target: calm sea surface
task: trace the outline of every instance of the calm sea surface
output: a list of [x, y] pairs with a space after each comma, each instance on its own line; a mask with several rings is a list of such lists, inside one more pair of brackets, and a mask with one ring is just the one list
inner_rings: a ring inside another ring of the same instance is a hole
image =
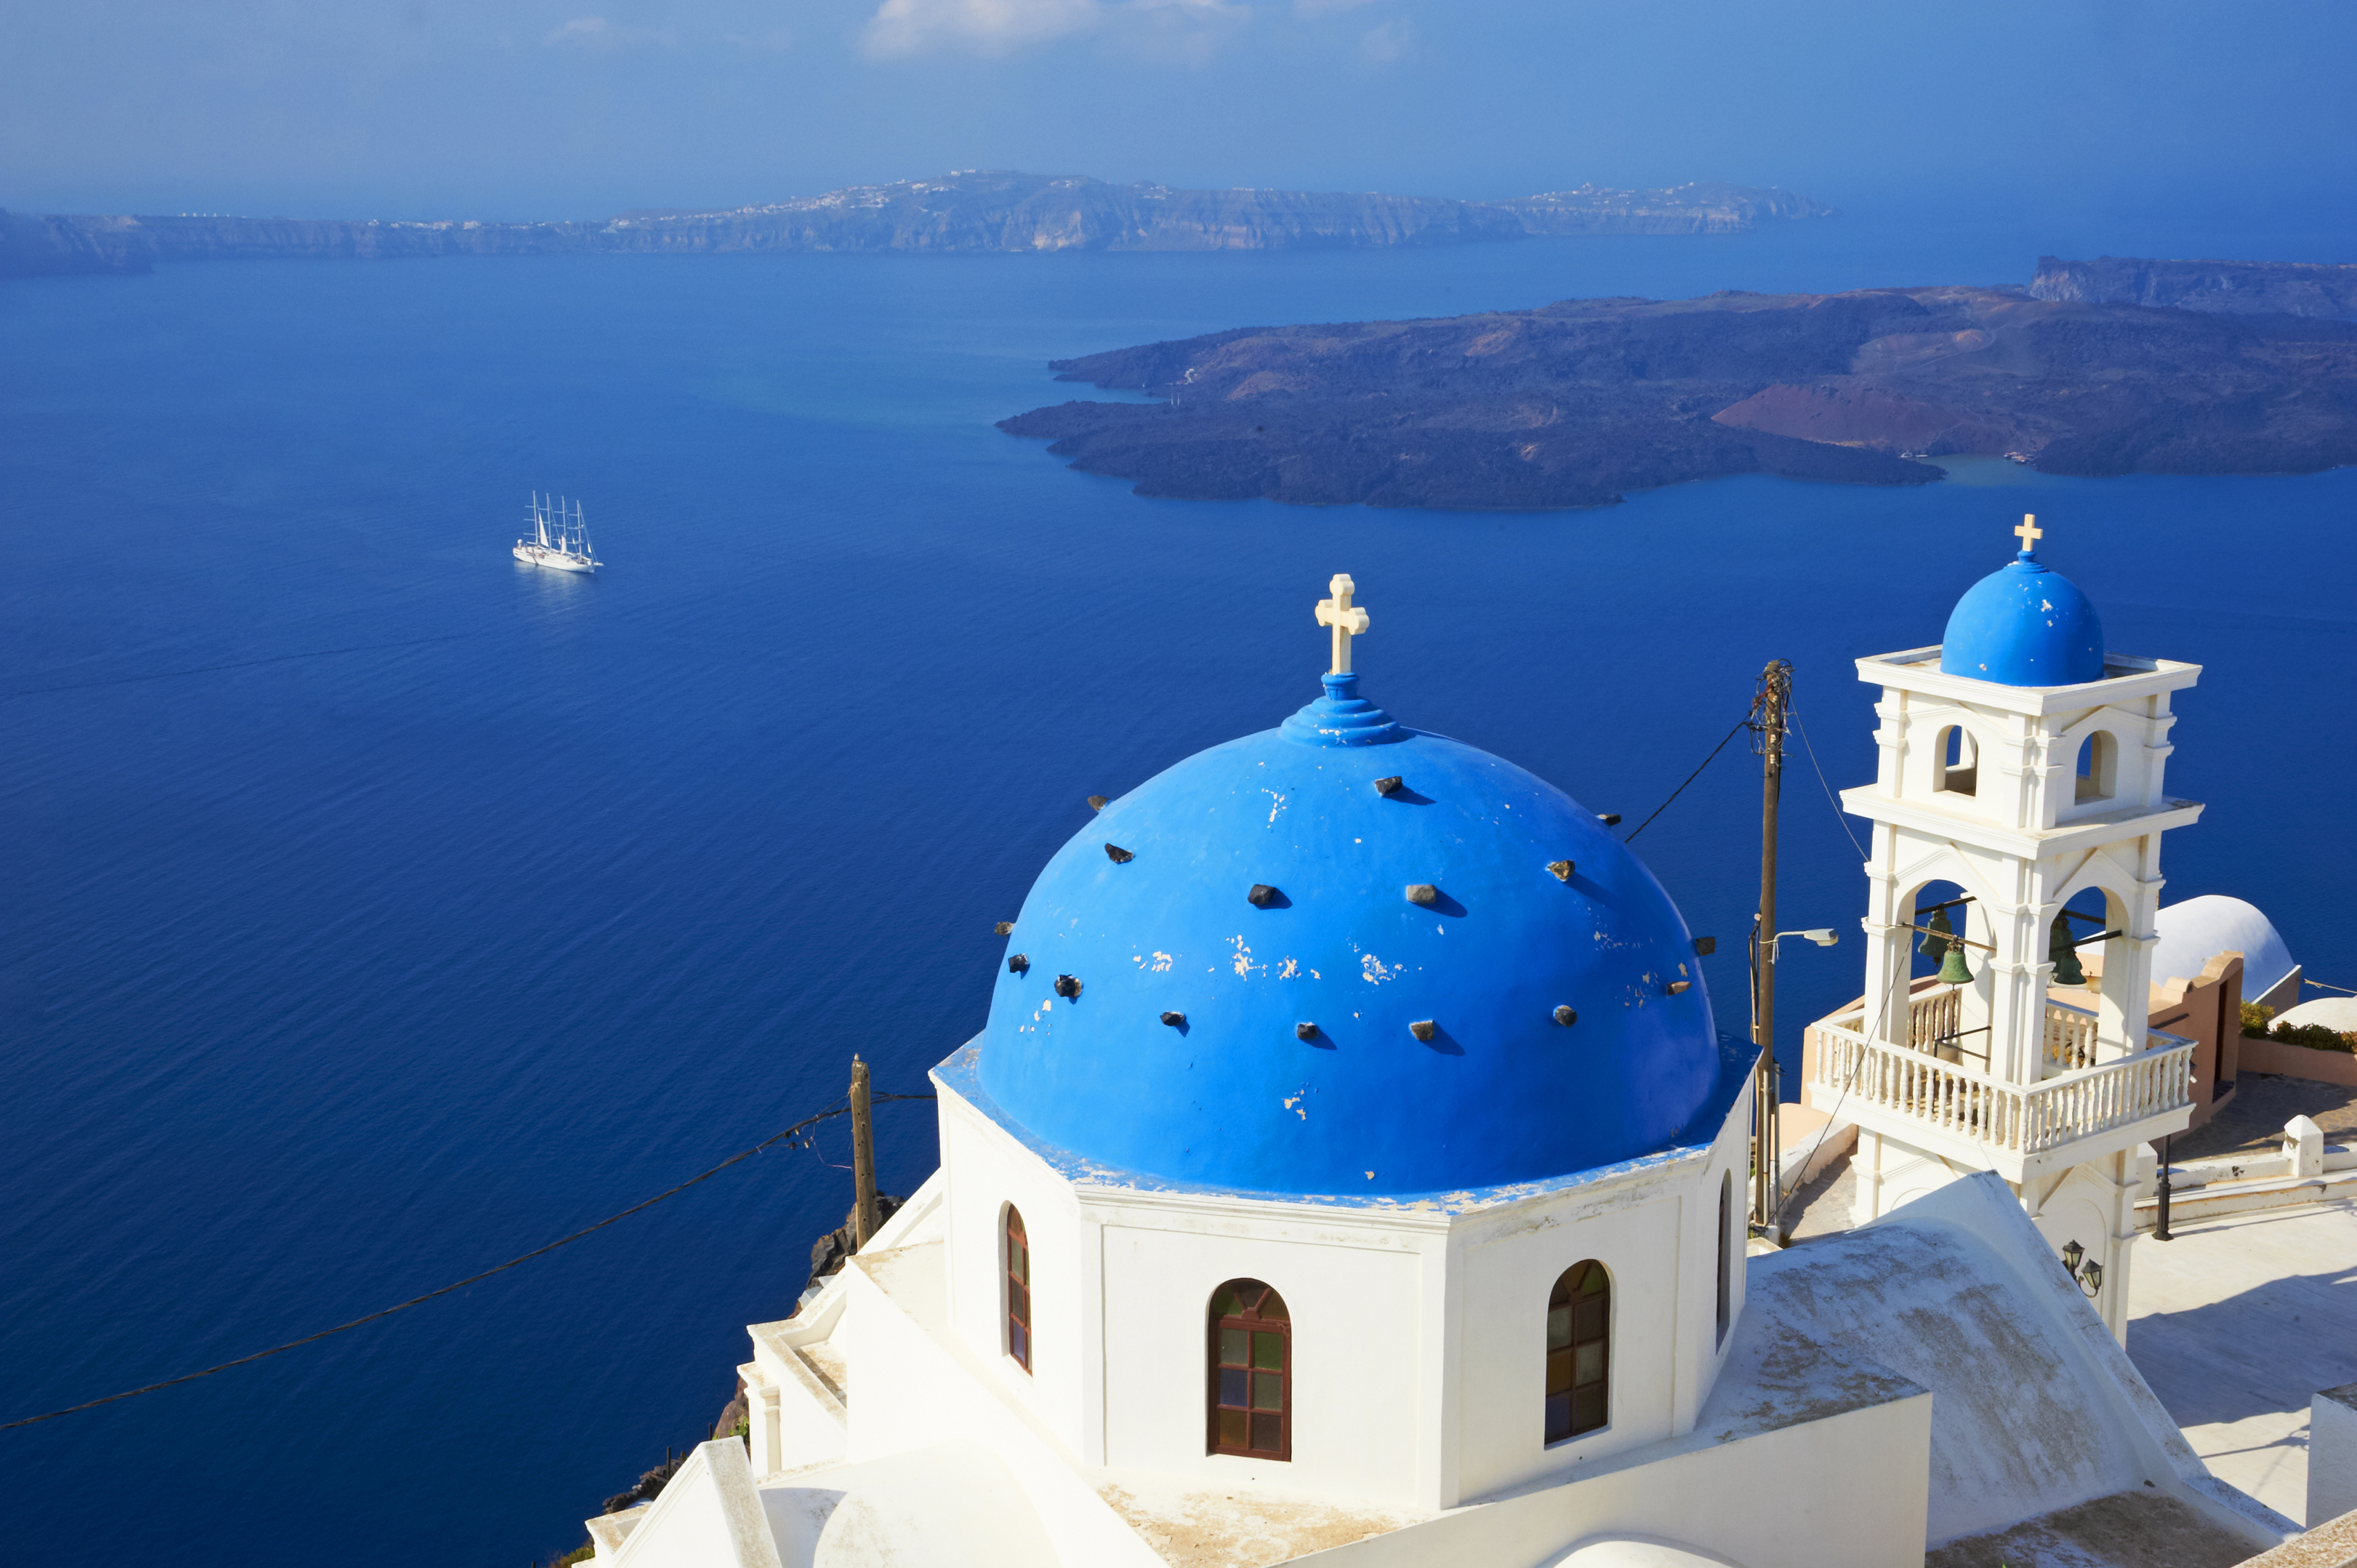
[[[2347, 672], [2357, 655], [2357, 477], [2059, 481], [1996, 463], [1906, 492], [1749, 479], [1664, 490], [1593, 512], [1496, 516], [1145, 501], [992, 430], [992, 420], [1063, 396], [1046, 359], [1246, 323], [1437, 314], [1588, 295], [2025, 279], [2037, 251], [2072, 245], [2028, 220], [1972, 228], [1854, 218], [1723, 240], [1565, 242], [1457, 252], [1232, 256], [630, 258], [218, 264], [0, 287], [0, 1419], [45, 1410], [257, 1350], [459, 1278], [666, 1187], [838, 1096], [855, 1050], [902, 1091], [981, 1025], [1000, 919], [1088, 808], [1200, 747], [1274, 723], [1317, 693], [1325, 643], [1308, 611], [1333, 571], [1354, 573], [1375, 627], [1358, 652], [1368, 692], [1405, 721], [1497, 750], [1634, 824], [1741, 714], [1765, 660], [1794, 661], [1800, 715], [1835, 789], [1870, 777], [1872, 714], [1853, 658], [1935, 641], [1955, 596], [2006, 558], [2020, 510], [2040, 512], [2048, 560], [2091, 591], [2117, 649], [2198, 661], [2169, 779], [2211, 810], [2169, 844], [2169, 897], [2231, 892], [2266, 907], [2313, 975], [2357, 986], [2344, 783], [2357, 772]], [[577, 1543], [583, 1516], [718, 1413], [752, 1322], [784, 1315], [849, 1192], [842, 1122], [809, 1151], [770, 1153], [594, 1239], [394, 1319], [246, 1369], [0, 1437], [22, 1562], [518, 1563]], [[1700, 931], [1722, 938], [1707, 971], [1723, 1027], [1744, 1026], [1740, 944], [1756, 888], [1756, 767], [1737, 744], [1636, 843]], [[1859, 860], [1801, 751], [1786, 789], [1784, 924], [1856, 927]], [[522, 568], [506, 553], [533, 488], [581, 497], [608, 570], [590, 582]], [[2083, 250], [2350, 259], [2340, 236], [2213, 234], [2150, 227], [2087, 234]], [[1856, 944], [1795, 952], [1782, 973], [1784, 1032], [1858, 990]], [[887, 1185], [909, 1191], [934, 1163], [929, 1106], [880, 1112]]]

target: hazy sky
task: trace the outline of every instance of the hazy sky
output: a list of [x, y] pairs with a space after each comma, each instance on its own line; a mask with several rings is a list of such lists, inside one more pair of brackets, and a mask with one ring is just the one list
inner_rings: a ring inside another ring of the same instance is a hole
[[2153, 0], [1823, 3], [1541, 0], [0, 0], [0, 205], [50, 210], [288, 212], [325, 216], [587, 217], [637, 206], [726, 206], [978, 166], [1170, 181], [1499, 197], [1593, 181], [1646, 186], [1714, 177], [1784, 186], [1838, 201], [1896, 189], [2048, 203], [2092, 200], [2349, 202], [2357, 165], [2357, 5]]

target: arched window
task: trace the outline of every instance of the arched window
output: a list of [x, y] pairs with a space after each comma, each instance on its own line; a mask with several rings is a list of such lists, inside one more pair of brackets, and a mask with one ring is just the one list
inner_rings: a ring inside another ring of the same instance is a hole
[[1609, 1414], [1609, 1288], [1608, 1273], [1600, 1263], [1590, 1259], [1571, 1266], [1556, 1281], [1548, 1304], [1545, 1394], [1545, 1442], [1552, 1443], [1605, 1427]]
[[1291, 1335], [1288, 1309], [1276, 1291], [1261, 1282], [1244, 1279], [1227, 1282], [1214, 1294], [1209, 1314], [1210, 1339], [1209, 1452], [1284, 1461], [1290, 1459]]
[[1717, 1243], [1718, 1251], [1717, 1282], [1717, 1334], [1718, 1342], [1723, 1343], [1731, 1319], [1732, 1251], [1732, 1173], [1730, 1169], [1723, 1176], [1718, 1206]]
[[1020, 1213], [1011, 1203], [1005, 1211], [1005, 1283], [1007, 1354], [1028, 1372], [1032, 1369], [1032, 1314], [1028, 1237]]
[[2098, 730], [2090, 735], [2080, 747], [2076, 761], [2073, 800], [2079, 801], [2109, 799], [2115, 791], [2116, 741], [2109, 732]]
[[1937, 790], [1972, 796], [1976, 792], [1977, 746], [1970, 732], [1962, 725], [1950, 725], [1940, 730], [1934, 741], [1932, 788]]

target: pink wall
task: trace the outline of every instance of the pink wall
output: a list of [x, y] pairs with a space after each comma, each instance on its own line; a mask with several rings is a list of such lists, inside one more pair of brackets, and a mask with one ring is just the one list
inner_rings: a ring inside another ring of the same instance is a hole
[[2320, 1050], [2271, 1039], [2245, 1036], [2240, 1041], [2240, 1069], [2246, 1072], [2261, 1072], [2357, 1088], [2357, 1054]]

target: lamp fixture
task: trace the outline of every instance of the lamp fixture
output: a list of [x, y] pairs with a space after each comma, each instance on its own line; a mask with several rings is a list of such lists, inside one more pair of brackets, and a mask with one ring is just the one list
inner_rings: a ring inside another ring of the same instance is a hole
[[2104, 1270], [2100, 1262], [2087, 1259], [2083, 1246], [2074, 1238], [2062, 1248], [2061, 1254], [2066, 1273], [2087, 1298], [2093, 1300], [2098, 1296], [2102, 1287]]
[[1764, 944], [1766, 961], [1772, 964], [1779, 961], [1781, 941], [1790, 939], [1803, 939], [1820, 947], [1832, 947], [1839, 941], [1837, 932], [1829, 927], [1799, 930], [1776, 932]]

